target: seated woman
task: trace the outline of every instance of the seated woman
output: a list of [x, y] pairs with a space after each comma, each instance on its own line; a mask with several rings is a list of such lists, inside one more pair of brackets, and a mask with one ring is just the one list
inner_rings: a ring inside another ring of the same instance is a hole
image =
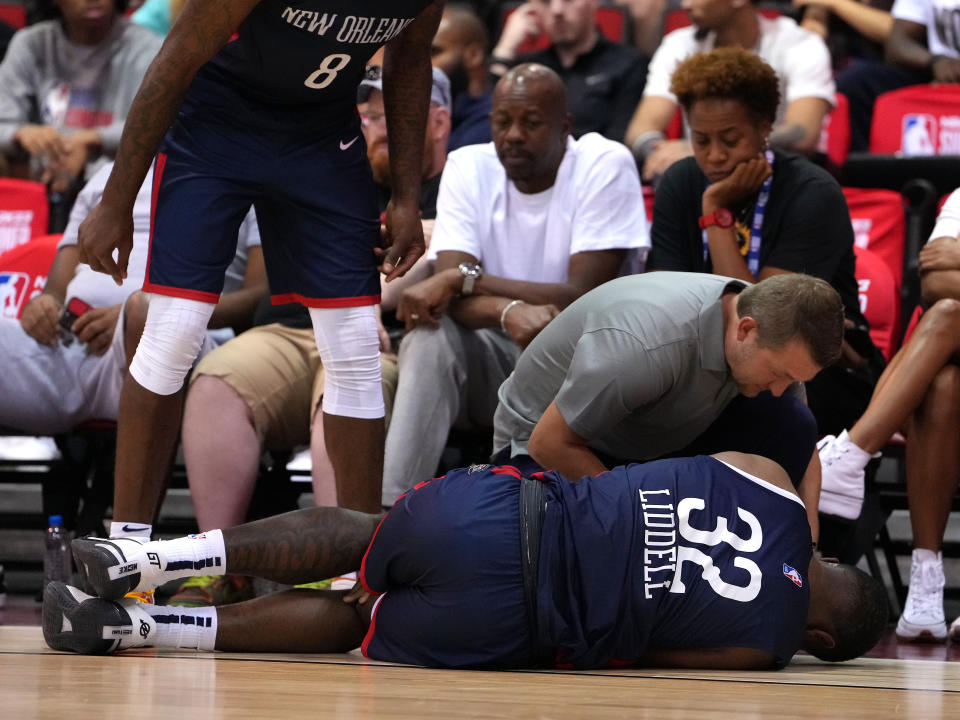
[[[902, 430], [907, 436], [906, 458], [907, 492], [914, 546], [907, 601], [897, 627], [897, 636], [904, 641], [942, 641], [948, 636], [943, 603], [944, 578], [941, 548], [953, 498], [960, 479], [960, 323], [960, 189], [949, 197], [926, 246], [919, 255], [924, 301], [934, 303], [921, 319], [910, 339], [896, 354], [881, 377], [866, 412], [853, 426], [836, 437], [826, 436], [819, 445], [825, 483], [848, 488], [848, 493], [863, 495], [864, 468], [874, 453], [879, 452], [895, 431]], [[955, 641], [960, 641], [960, 617], [951, 624], [948, 635]]]
[[[762, 58], [743, 48], [726, 47], [688, 57], [675, 68], [670, 91], [676, 94], [689, 124], [694, 156], [675, 163], [666, 171], [656, 192], [648, 269], [715, 273], [754, 282], [779, 273], [805, 273], [828, 281], [842, 298], [848, 329], [859, 328], [857, 350], [845, 341], [841, 360], [806, 384], [808, 402], [822, 435], [846, 427], [865, 410], [885, 361], [864, 330], [868, 326], [859, 308], [852, 226], [842, 190], [832, 176], [804, 158], [772, 151], [766, 147], [780, 99], [777, 74]], [[856, 518], [863, 497], [851, 504], [842, 502], [825, 481], [820, 494], [820, 512]], [[816, 502], [816, 493], [804, 497]]]

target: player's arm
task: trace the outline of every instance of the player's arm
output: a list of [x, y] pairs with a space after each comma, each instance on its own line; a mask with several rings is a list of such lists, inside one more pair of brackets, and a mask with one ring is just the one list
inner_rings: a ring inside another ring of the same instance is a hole
[[423, 165], [424, 140], [432, 81], [431, 47], [443, 11], [443, 0], [433, 0], [401, 34], [386, 45], [383, 66], [383, 95], [387, 127], [392, 194], [386, 213], [386, 225], [390, 246], [385, 253], [382, 268], [387, 282], [404, 274], [424, 252], [425, 246], [419, 212], [419, 198]]
[[659, 649], [648, 652], [641, 660], [640, 664], [653, 667], [707, 669], [755, 670], [770, 669], [774, 668], [774, 656], [769, 652], [752, 648], [736, 647], [726, 647], [724, 648], [705, 648]]
[[574, 432], [566, 422], [557, 407], [556, 403], [552, 401], [535, 427], [527, 444], [528, 453], [536, 462], [546, 469], [559, 471], [566, 478], [575, 482], [585, 476], [593, 476], [609, 470], [587, 445], [587, 441]]
[[[224, 46], [259, 0], [191, 0], [184, 8], [147, 71], [128, 113], [113, 168], [104, 190], [102, 200], [79, 228], [80, 258], [94, 269], [112, 275], [118, 285], [126, 275], [126, 265], [132, 245], [132, 209], [138, 192], [162, 138], [172, 123], [195, 73]], [[119, 248], [119, 259], [115, 262], [112, 255], [114, 248]]]

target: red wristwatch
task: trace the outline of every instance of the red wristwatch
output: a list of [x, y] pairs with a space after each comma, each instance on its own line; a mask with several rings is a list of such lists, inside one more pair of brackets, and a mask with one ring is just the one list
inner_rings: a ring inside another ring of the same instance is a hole
[[729, 228], [733, 226], [734, 222], [734, 218], [731, 212], [725, 208], [720, 208], [715, 211], [699, 218], [699, 228], [705, 229], [713, 225], [716, 225], [722, 228]]

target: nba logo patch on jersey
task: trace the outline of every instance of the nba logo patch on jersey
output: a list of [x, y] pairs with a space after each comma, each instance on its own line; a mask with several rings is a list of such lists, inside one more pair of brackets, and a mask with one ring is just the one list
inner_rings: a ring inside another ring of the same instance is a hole
[[907, 113], [903, 118], [901, 146], [901, 153], [906, 156], [926, 156], [936, 154], [937, 121], [933, 115], [927, 114]]
[[0, 317], [16, 319], [25, 301], [30, 279], [27, 274], [16, 272], [0, 272]]
[[783, 564], [783, 574], [789, 579], [798, 587], [802, 587], [803, 583], [802, 579], [798, 571], [787, 564]]

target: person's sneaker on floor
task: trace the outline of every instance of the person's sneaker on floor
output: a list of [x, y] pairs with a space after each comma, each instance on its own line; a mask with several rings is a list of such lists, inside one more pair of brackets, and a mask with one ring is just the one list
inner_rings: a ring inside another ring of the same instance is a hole
[[897, 625], [896, 634], [899, 639], [914, 642], [943, 642], [947, 636], [943, 602], [945, 580], [942, 563], [942, 555], [929, 550], [915, 549], [912, 556], [909, 590], [905, 606]]
[[44, 638], [48, 646], [55, 650], [76, 652], [86, 654], [104, 654], [128, 648], [149, 645], [156, 630], [156, 623], [137, 600], [129, 599], [114, 601], [93, 597], [76, 588], [61, 582], [51, 582], [46, 586], [43, 597], [42, 620]]
[[112, 539], [88, 537], [74, 539], [72, 543], [73, 555], [88, 590], [98, 596], [110, 599], [120, 599], [129, 592], [136, 590], [141, 578], [141, 560], [136, 557], [142, 551], [143, 541], [131, 538], [116, 538]]
[[951, 624], [949, 628], [948, 635], [951, 641], [954, 643], [960, 644], [960, 617], [957, 617]]
[[231, 604], [250, 599], [254, 596], [252, 581], [246, 576], [229, 574], [218, 576], [201, 576], [188, 578], [180, 586], [175, 594], [170, 597], [168, 604], [172, 606], [191, 607], [218, 606]]
[[825, 435], [817, 444], [822, 470], [822, 478], [819, 505], [819, 512], [852, 520], [859, 518], [864, 498], [865, 475], [864, 470], [871, 458], [870, 454], [860, 448], [851, 441], [845, 429], [839, 436]]

